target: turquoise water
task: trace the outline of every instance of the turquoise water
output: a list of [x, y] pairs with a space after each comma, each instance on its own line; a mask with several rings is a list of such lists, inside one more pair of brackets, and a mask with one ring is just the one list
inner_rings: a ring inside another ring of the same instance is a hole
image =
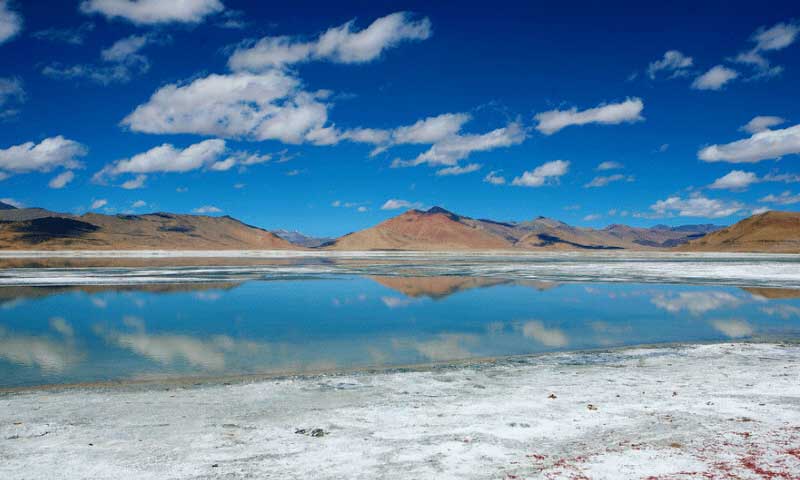
[[43, 287], [27, 284], [0, 287], [0, 387], [107, 381], [119, 381], [193, 376], [208, 377], [247, 374], [297, 373], [431, 363], [476, 358], [659, 343], [724, 341], [745, 339], [800, 338], [800, 292], [787, 289], [652, 283], [559, 282], [522, 278], [505, 278], [459, 275], [403, 276], [338, 274], [287, 277], [225, 280], [224, 274], [216, 282], [109, 285], [55, 284], [55, 279]]

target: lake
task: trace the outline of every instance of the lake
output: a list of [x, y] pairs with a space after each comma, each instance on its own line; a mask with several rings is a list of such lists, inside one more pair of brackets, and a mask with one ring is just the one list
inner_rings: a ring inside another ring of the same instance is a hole
[[375, 254], [326, 256], [303, 255], [287, 258], [262, 254], [179, 256], [154, 253], [143, 259], [124, 254], [73, 255], [17, 254], [5, 252], [0, 266], [0, 388], [80, 383], [295, 374], [406, 366], [572, 350], [605, 349], [636, 345], [800, 338], [800, 261], [797, 256], [596, 254], [487, 255]]

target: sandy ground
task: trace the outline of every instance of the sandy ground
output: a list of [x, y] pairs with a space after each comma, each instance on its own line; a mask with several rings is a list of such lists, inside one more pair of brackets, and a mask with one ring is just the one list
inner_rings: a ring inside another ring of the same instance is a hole
[[[643, 478], [800, 479], [800, 345], [725, 344], [687, 347], [624, 350], [604, 353], [561, 354], [408, 372], [338, 375], [215, 385], [94, 388], [14, 393], [0, 395], [0, 479], [181, 479], [188, 478], [373, 479], [565, 478], [570, 479]], [[311, 435], [312, 429], [322, 429], [322, 436]]]

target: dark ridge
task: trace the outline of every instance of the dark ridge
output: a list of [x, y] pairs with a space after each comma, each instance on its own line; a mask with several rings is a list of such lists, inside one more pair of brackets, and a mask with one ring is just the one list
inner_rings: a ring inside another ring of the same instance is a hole
[[94, 232], [100, 229], [100, 227], [86, 222], [60, 217], [45, 217], [23, 222], [14, 228], [15, 232], [22, 233], [21, 239], [31, 243], [41, 243], [56, 238], [63, 238], [80, 237], [86, 234]]
[[167, 219], [171, 219], [175, 218], [174, 215], [169, 214], [160, 212], [155, 213], [149, 214], [149, 215]]
[[478, 221], [507, 227], [512, 228], [516, 227], [516, 225], [506, 222], [496, 221], [489, 219], [478, 219]]
[[570, 245], [578, 248], [594, 250], [620, 250], [624, 248], [620, 247], [612, 246], [590, 245], [585, 245], [572, 242], [561, 239], [561, 238], [546, 234], [537, 234], [537, 237], [543, 242], [542, 246], [547, 246], [559, 243]]
[[461, 218], [460, 216], [443, 208], [438, 206], [435, 206], [422, 213], [427, 214], [443, 214], [447, 216], [451, 219], [457, 221]]
[[137, 220], [141, 220], [141, 217], [138, 215], [123, 214], [119, 214], [118, 213], [117, 218], [125, 220], [133, 220], [133, 221]]
[[192, 232], [196, 229], [194, 227], [185, 225], [176, 225], [172, 226], [162, 226], [158, 228], [159, 231], [164, 232], [189, 233]]
[[0, 210], [14, 210], [18, 208], [12, 205], [2, 202], [0, 202]]

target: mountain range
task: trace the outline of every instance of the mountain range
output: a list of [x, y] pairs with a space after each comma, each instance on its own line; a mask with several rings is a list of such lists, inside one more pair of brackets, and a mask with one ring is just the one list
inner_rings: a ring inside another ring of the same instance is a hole
[[270, 231], [249, 225], [228, 216], [217, 217], [166, 213], [154, 213], [138, 215], [64, 214], [38, 208], [17, 208], [0, 202], [0, 249], [36, 249], [47, 250], [70, 249], [125, 250], [148, 249], [176, 250], [289, 249], [454, 251], [497, 250], [562, 250], [569, 251], [640, 250], [716, 251], [800, 253], [800, 212], [769, 212], [753, 216], [729, 227], [707, 224], [672, 227], [662, 225], [646, 228], [615, 224], [602, 229], [576, 227], [557, 220], [541, 217], [522, 222], [507, 222], [466, 217], [438, 207], [425, 210], [410, 210], [372, 227], [345, 235], [337, 239], [309, 237], [300, 233], [283, 230]]

